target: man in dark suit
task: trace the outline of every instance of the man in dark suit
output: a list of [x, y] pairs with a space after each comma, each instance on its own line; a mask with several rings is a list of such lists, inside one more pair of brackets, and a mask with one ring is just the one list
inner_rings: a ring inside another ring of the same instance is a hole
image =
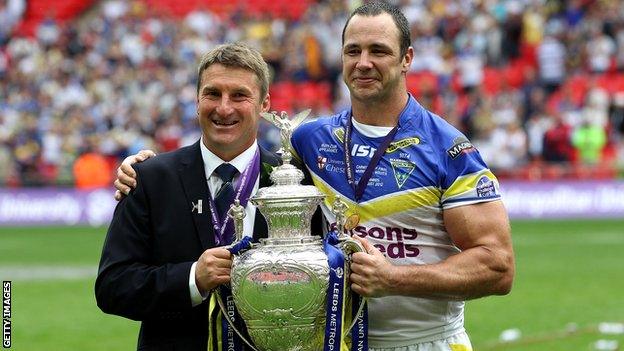
[[191, 146], [157, 156], [134, 166], [137, 178], [137, 187], [118, 204], [105, 241], [95, 287], [98, 306], [105, 312], [141, 321], [138, 350], [206, 350], [208, 342], [208, 297], [212, 289], [230, 281], [231, 255], [223, 246], [232, 241], [233, 225], [221, 207], [228, 208], [234, 199], [239, 199], [245, 208], [244, 233], [254, 233], [255, 239], [267, 235], [266, 221], [247, 200], [261, 186], [268, 186], [269, 179], [260, 175], [263, 163], [277, 165], [279, 160], [275, 155], [260, 149], [256, 141], [260, 112], [268, 111], [270, 104], [268, 92], [269, 76], [268, 67], [258, 52], [242, 44], [229, 44], [219, 46], [205, 55], [199, 65], [197, 93], [197, 114], [202, 133], [201, 140]]

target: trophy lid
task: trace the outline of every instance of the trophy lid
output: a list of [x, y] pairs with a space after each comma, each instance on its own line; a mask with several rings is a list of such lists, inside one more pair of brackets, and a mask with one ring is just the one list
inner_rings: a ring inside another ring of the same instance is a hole
[[279, 151], [283, 164], [274, 168], [270, 176], [274, 184], [269, 187], [260, 188], [255, 195], [251, 198], [251, 202], [258, 207], [258, 203], [266, 204], [265, 200], [278, 203], [283, 201], [290, 202], [296, 201], [307, 202], [314, 202], [319, 203], [325, 196], [315, 187], [311, 185], [302, 185], [300, 184], [304, 177], [303, 172], [290, 164], [292, 157], [290, 139], [293, 131], [307, 116], [311, 110], [305, 110], [298, 114], [291, 120], [285, 112], [278, 114], [276, 112], [268, 113], [261, 113], [261, 116], [280, 129], [281, 147]]
[[273, 186], [260, 188], [251, 200], [256, 206], [258, 201], [269, 200], [280, 200], [289, 201], [311, 199], [309, 200], [322, 199], [326, 196], [318, 190], [315, 186], [309, 185], [301, 185], [300, 183], [304, 177], [303, 172], [291, 164], [287, 162], [280, 166], [275, 167], [270, 177], [274, 184]]

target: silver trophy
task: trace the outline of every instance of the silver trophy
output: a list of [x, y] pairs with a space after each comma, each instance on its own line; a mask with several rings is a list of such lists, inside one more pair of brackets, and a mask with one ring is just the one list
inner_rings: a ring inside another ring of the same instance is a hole
[[[274, 184], [269, 187], [261, 188], [250, 200], [266, 218], [268, 225], [268, 238], [262, 239], [249, 250], [234, 256], [231, 273], [231, 287], [233, 299], [240, 315], [245, 322], [251, 341], [244, 339], [253, 349], [261, 351], [322, 351], [325, 327], [327, 290], [329, 282], [329, 265], [320, 237], [311, 235], [310, 228], [312, 215], [325, 197], [315, 186], [300, 184], [304, 177], [303, 172], [290, 164], [290, 137], [294, 129], [308, 115], [309, 109], [290, 120], [286, 114], [263, 114], [264, 118], [280, 128], [282, 165], [274, 168], [270, 176]], [[364, 251], [360, 244], [346, 235], [340, 235], [340, 247], [348, 259], [353, 252]], [[332, 207], [339, 220], [338, 226], [342, 229], [347, 205], [338, 198]], [[233, 205], [230, 212], [238, 230], [242, 227], [243, 211]], [[223, 301], [218, 297], [220, 306], [224, 308]], [[241, 233], [237, 233], [237, 238], [243, 237]]]

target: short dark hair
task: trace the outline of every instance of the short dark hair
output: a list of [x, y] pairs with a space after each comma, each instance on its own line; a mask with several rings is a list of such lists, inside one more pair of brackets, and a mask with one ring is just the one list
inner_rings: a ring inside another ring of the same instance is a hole
[[348, 25], [353, 16], [357, 15], [364, 16], [376, 16], [385, 13], [390, 15], [399, 31], [400, 51], [401, 56], [404, 56], [411, 45], [410, 27], [406, 18], [399, 8], [386, 2], [374, 1], [365, 4], [355, 9], [350, 15], [343, 28], [342, 35], [342, 43], [344, 46], [345, 33]]
[[261, 99], [265, 98], [269, 88], [269, 71], [267, 63], [263, 60], [262, 55], [255, 49], [243, 43], [230, 43], [220, 45], [202, 56], [198, 69], [197, 93], [199, 94], [200, 85], [203, 72], [210, 66], [214, 64], [220, 64], [225, 66], [246, 69], [252, 71], [257, 77], [260, 87]]

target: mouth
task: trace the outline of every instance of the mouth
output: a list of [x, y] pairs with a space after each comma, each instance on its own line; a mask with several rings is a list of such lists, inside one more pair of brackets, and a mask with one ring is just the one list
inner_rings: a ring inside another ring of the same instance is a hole
[[239, 121], [237, 120], [233, 120], [229, 121], [225, 120], [219, 120], [213, 119], [212, 122], [215, 125], [221, 127], [228, 127], [233, 126], [239, 123]]
[[372, 77], [355, 77], [354, 79], [357, 83], [368, 84], [372, 83], [376, 81], [376, 78]]

